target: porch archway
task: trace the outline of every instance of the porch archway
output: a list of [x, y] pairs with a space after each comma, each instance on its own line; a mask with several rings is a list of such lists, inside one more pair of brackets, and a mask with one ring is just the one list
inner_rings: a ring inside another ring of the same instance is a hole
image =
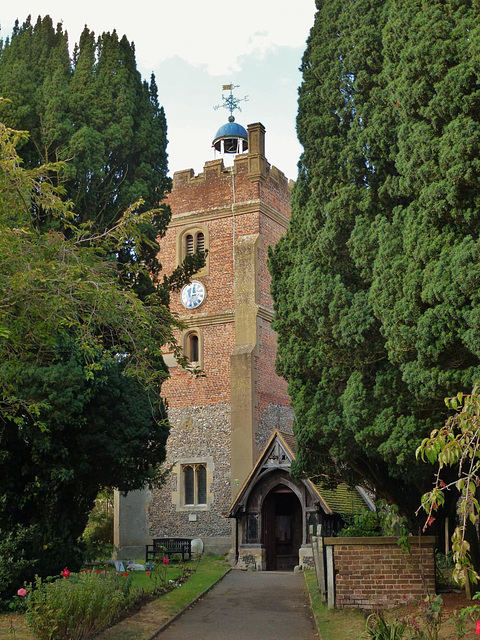
[[295, 492], [284, 484], [278, 484], [267, 493], [262, 505], [262, 541], [266, 554], [266, 571], [285, 570], [293, 570], [299, 563], [299, 550], [302, 545], [302, 505]]

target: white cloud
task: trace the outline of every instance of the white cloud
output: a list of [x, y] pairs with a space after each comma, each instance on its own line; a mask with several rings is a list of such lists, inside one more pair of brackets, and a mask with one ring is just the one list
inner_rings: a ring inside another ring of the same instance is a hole
[[137, 59], [143, 68], [153, 68], [169, 57], [177, 55], [194, 65], [205, 65], [211, 75], [220, 75], [239, 71], [239, 57], [245, 55], [263, 56], [267, 51], [279, 46], [299, 47], [303, 46], [313, 20], [314, 10], [314, 0], [297, 0], [296, 4], [288, 0], [244, 0], [240, 3], [227, 3], [223, 0], [184, 0], [175, 2], [163, 0], [153, 3], [142, 0], [131, 3], [91, 0], [68, 4], [63, 0], [18, 0], [2, 8], [2, 35], [8, 35], [17, 16], [22, 23], [30, 12], [34, 21], [37, 16], [49, 14], [55, 22], [63, 22], [64, 28], [68, 30], [71, 43], [77, 40], [85, 24], [97, 33], [115, 28], [120, 35], [124, 34], [136, 43]]

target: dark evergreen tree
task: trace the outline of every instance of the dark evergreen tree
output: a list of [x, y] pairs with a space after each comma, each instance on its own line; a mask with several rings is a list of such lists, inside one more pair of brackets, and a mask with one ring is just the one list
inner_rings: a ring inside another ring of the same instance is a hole
[[[142, 242], [144, 225], [149, 221], [150, 213], [128, 212], [114, 230], [89, 235], [85, 228], [74, 225], [72, 208], [58, 197], [59, 190], [47, 177], [53, 166], [23, 169], [14, 146], [25, 136], [0, 125], [0, 411], [0, 537], [5, 543], [0, 546], [0, 598], [11, 596], [13, 585], [32, 579], [35, 572], [51, 576], [67, 564], [78, 569], [82, 554], [78, 542], [99, 489], [115, 487], [125, 492], [158, 480], [158, 466], [164, 459], [168, 425], [160, 393], [161, 383], [169, 375], [162, 358], [162, 346], [174, 347], [174, 331], [178, 323], [157, 295], [140, 298], [129, 284], [124, 287], [111, 257], [132, 238]], [[51, 229], [39, 231], [35, 211], [48, 211], [52, 221], [68, 222], [68, 234]], [[143, 265], [132, 263], [130, 270], [149, 276]]]
[[381, 495], [398, 504], [411, 519], [431, 481], [431, 468], [417, 464], [414, 453], [422, 438], [446, 419], [444, 397], [469, 388], [480, 373], [478, 226], [479, 207], [478, 194], [479, 93], [475, 70], [480, 62], [477, 41], [480, 17], [476, 3], [451, 0], [424, 2], [420, 0], [317, 0], [318, 11], [302, 64], [303, 80], [299, 94], [298, 135], [304, 147], [294, 194], [291, 227], [271, 256], [276, 329], [279, 334], [278, 371], [287, 378], [295, 412], [299, 451], [296, 472], [327, 473], [368, 482]]
[[[0, 96], [0, 121], [5, 125], [31, 132], [27, 137], [14, 134], [1, 125], [0, 256], [3, 301], [0, 310], [0, 531], [14, 533], [6, 548], [22, 549], [28, 537], [29, 556], [18, 562], [30, 573], [52, 574], [68, 561], [73, 569], [81, 559], [77, 543], [98, 490], [103, 487], [133, 490], [154, 479], [156, 465], [164, 460], [167, 425], [159, 389], [168, 372], [161, 354], [162, 345], [171, 343], [176, 322], [168, 310], [169, 291], [182, 285], [204, 261], [204, 255], [191, 256], [170, 278], [161, 278], [157, 241], [165, 234], [171, 211], [162, 201], [171, 184], [167, 175], [166, 122], [155, 81], [143, 82], [136, 68], [134, 45], [112, 33], [103, 33], [98, 39], [85, 27], [70, 61], [67, 34], [47, 16], [33, 24], [28, 18], [0, 47]], [[12, 139], [17, 143], [26, 173], [20, 171]], [[124, 217], [126, 209], [141, 200], [134, 211]], [[57, 200], [58, 188], [63, 192], [63, 203]], [[93, 293], [96, 302], [83, 306]]]
[[[161, 267], [157, 260], [158, 248], [157, 240], [163, 236], [170, 219], [170, 210], [162, 201], [170, 186], [167, 170], [167, 143], [165, 114], [158, 101], [158, 90], [153, 73], [150, 83], [144, 82], [136, 68], [134, 45], [124, 36], [120, 39], [115, 31], [97, 37], [85, 27], [70, 62], [68, 50], [68, 37], [59, 24], [55, 30], [49, 16], [32, 25], [29, 17], [2, 45], [0, 52], [0, 95], [9, 100], [0, 104], [0, 119], [8, 126], [29, 131], [30, 137], [20, 152], [27, 168], [60, 160], [67, 161], [67, 172], [63, 174], [62, 185], [73, 205], [78, 223], [90, 223], [98, 232], [110, 228], [128, 207], [141, 200], [139, 211], [155, 208], [155, 213], [144, 229], [144, 242], [137, 246], [126, 245], [118, 257], [125, 283], [133, 276], [127, 264], [139, 259], [158, 277]], [[203, 262], [203, 256], [191, 257], [170, 281], [156, 279], [158, 293], [168, 300], [168, 290], [184, 283]], [[138, 276], [132, 284], [142, 296], [153, 292], [152, 279]], [[39, 222], [49, 224], [48, 213], [39, 211]], [[58, 174], [52, 173], [51, 180], [58, 180]]]

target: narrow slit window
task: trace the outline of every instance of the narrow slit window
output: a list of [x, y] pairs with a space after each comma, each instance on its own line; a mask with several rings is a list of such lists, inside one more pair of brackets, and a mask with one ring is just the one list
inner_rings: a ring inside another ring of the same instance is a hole
[[199, 340], [198, 335], [192, 333], [189, 337], [189, 358], [191, 362], [199, 362]]
[[204, 253], [205, 249], [205, 238], [203, 233], [201, 232], [197, 233], [196, 251]]

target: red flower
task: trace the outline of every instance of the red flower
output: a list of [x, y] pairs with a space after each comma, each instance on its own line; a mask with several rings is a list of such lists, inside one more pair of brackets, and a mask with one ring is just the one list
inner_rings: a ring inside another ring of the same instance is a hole
[[100, 569], [96, 571], [97, 573], [98, 574], [102, 573], [102, 572]]
[[65, 567], [61, 573], [61, 574], [63, 577], [64, 578], [68, 578], [70, 574], [70, 571]]
[[150, 571], [148, 570], [145, 572], [148, 576], [150, 573]]
[[123, 576], [124, 576], [128, 577], [129, 575], [129, 573], [125, 571], [124, 573], [123, 571]]
[[476, 635], [480, 635], [480, 621], [477, 621], [476, 624]]
[[170, 564], [169, 563], [169, 561], [168, 557], [164, 557], [163, 559], [163, 563], [166, 565]]

